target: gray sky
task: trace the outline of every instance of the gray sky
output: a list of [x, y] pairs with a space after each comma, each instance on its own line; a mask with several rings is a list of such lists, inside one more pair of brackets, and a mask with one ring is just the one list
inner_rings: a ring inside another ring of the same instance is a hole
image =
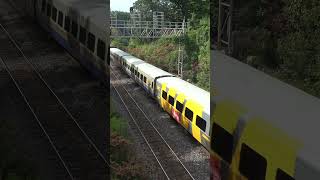
[[137, 0], [110, 0], [110, 7], [111, 11], [121, 11], [128, 12], [130, 11], [130, 7], [132, 7], [134, 2]]

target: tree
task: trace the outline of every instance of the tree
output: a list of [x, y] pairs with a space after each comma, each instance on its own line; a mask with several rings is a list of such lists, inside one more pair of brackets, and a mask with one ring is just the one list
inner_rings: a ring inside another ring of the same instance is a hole
[[118, 11], [111, 11], [111, 16], [116, 17], [118, 18], [116, 19], [123, 20], [129, 20], [130, 18], [130, 13], [126, 12]]

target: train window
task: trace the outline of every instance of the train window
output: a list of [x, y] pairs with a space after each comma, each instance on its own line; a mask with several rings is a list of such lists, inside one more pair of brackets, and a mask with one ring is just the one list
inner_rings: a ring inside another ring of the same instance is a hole
[[212, 141], [211, 145], [211, 149], [215, 152], [223, 159], [230, 164], [231, 163], [233, 144], [233, 136], [223, 128], [217, 124], [215, 123], [213, 123], [212, 128], [212, 139], [215, 141]]
[[97, 56], [104, 60], [105, 58], [105, 53], [106, 47], [105, 42], [99, 39], [98, 38], [97, 51]]
[[57, 18], [57, 10], [53, 5], [52, 7], [52, 16], [51, 16], [53, 21], [56, 22]]
[[64, 29], [68, 32], [70, 32], [70, 18], [67, 16], [65, 16], [65, 18]]
[[174, 99], [170, 94], [169, 97], [169, 101], [168, 99], [169, 105], [170, 103], [173, 107], [174, 103]]
[[92, 51], [93, 52], [94, 52], [95, 46], [95, 36], [91, 33], [89, 31], [88, 35], [88, 39], [87, 44], [88, 49]]
[[167, 92], [163, 91], [162, 92], [162, 98], [166, 100], [167, 100]]
[[81, 26], [80, 25], [80, 30], [79, 39], [80, 43], [84, 44], [85, 46], [86, 40], [86, 35], [87, 33], [85, 28]]
[[59, 10], [58, 17], [58, 23], [62, 28], [63, 26], [63, 13], [60, 11]]
[[186, 106], [185, 113], [185, 117], [187, 117], [191, 122], [193, 119], [193, 111], [192, 111], [188, 108]]
[[240, 155], [240, 159], [239, 170], [241, 173], [243, 175], [249, 179], [247, 180], [263, 180], [265, 179], [267, 163], [266, 159], [255, 151], [245, 144], [242, 144]]
[[183, 111], [183, 104], [178, 101], [176, 101], [176, 109], [181, 112]]
[[48, 2], [47, 7], [47, 16], [50, 17], [51, 15], [51, 6]]
[[42, 2], [41, 10], [44, 14], [46, 6], [46, 1], [44, 0]]
[[276, 180], [296, 180], [294, 178], [289, 175], [285, 172], [280, 169], [277, 169]]
[[72, 35], [76, 38], [77, 38], [78, 32], [78, 26], [77, 22], [73, 21], [72, 20], [71, 31]]
[[146, 83], [146, 77], [144, 77], [144, 83]]
[[206, 121], [202, 118], [197, 115], [196, 118], [196, 124], [201, 130], [205, 132], [206, 128]]

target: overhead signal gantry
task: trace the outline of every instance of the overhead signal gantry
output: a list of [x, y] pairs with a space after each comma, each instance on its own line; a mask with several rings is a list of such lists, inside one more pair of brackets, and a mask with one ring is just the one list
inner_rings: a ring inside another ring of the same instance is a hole
[[[130, 20], [122, 20], [115, 16], [110, 16], [110, 28], [111, 38], [134, 38], [151, 39], [164, 38], [183, 37], [187, 31], [188, 23], [184, 20], [181, 22], [177, 22], [165, 21], [164, 16], [164, 12], [153, 12], [153, 16], [152, 21], [143, 20], [142, 16], [140, 12], [133, 11], [131, 7], [130, 12]], [[184, 49], [181, 44], [179, 40], [179, 52], [177, 65], [178, 69], [178, 76], [183, 77], [183, 69]]]

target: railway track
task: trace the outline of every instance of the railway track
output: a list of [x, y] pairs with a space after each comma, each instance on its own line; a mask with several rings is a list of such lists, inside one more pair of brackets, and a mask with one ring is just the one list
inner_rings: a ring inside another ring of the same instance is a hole
[[[162, 136], [154, 125], [150, 120], [146, 114], [131, 95], [125, 87], [125, 86], [121, 84], [119, 76], [116, 73], [111, 64], [110, 68], [110, 72], [111, 84], [120, 98], [136, 127], [138, 131], [143, 138], [150, 150], [157, 163], [160, 167], [164, 175], [168, 179], [195, 179], [184, 165], [173, 150]], [[120, 83], [115, 83], [117, 81]]]
[[0, 23], [0, 62], [1, 66], [7, 73], [23, 98], [25, 102], [42, 131], [44, 136], [46, 137], [66, 172], [61, 174], [59, 179], [106, 179], [106, 168], [108, 168], [108, 163], [104, 156], [99, 150], [88, 136], [79, 125], [76, 119], [72, 115], [56, 94], [41, 75], [30, 60], [28, 59], [20, 48], [15, 40]]

